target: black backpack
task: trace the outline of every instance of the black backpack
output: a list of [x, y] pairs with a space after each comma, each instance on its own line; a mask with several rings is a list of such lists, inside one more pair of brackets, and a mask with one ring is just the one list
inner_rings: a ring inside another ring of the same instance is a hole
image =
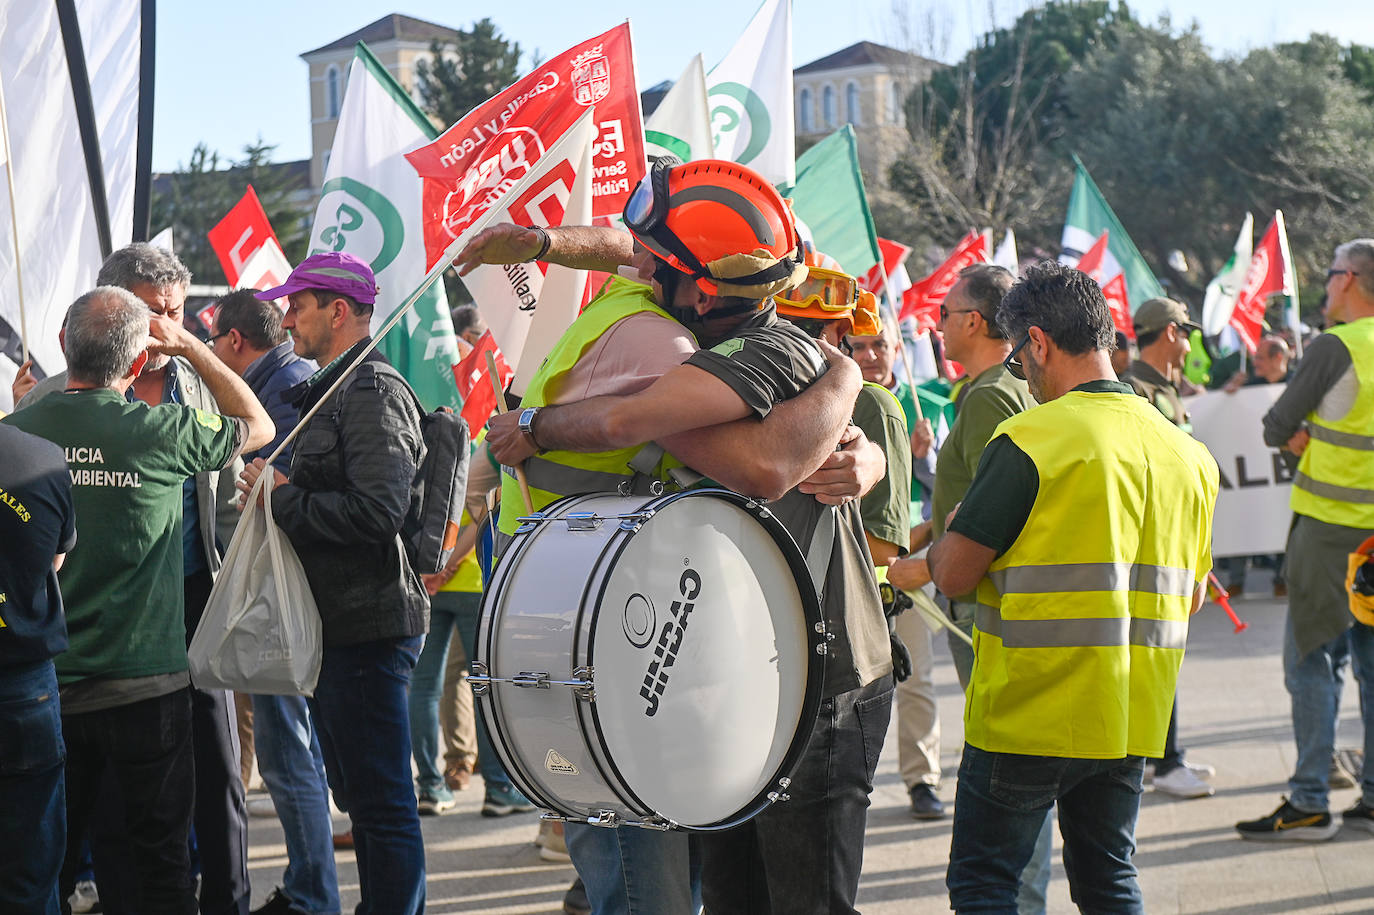
[[449, 408], [441, 407], [428, 413], [398, 370], [388, 363], [369, 359], [356, 370], [361, 381], [374, 383], [372, 376], [378, 372], [392, 376], [409, 392], [421, 416], [420, 425], [423, 449], [412, 485], [411, 505], [400, 532], [413, 570], [419, 574], [434, 574], [444, 568], [456, 545], [463, 511], [470, 457], [470, 437], [466, 422]]

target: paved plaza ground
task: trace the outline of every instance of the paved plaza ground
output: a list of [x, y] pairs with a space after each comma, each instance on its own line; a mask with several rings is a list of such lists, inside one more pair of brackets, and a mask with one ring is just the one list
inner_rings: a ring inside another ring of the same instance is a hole
[[[1268, 814], [1278, 803], [1294, 760], [1287, 694], [1283, 687], [1279, 653], [1285, 608], [1281, 602], [1257, 596], [1269, 583], [1252, 574], [1254, 596], [1235, 605], [1251, 628], [1235, 635], [1221, 608], [1209, 603], [1194, 620], [1180, 688], [1181, 739], [1193, 759], [1216, 766], [1216, 797], [1181, 802], [1147, 791], [1142, 800], [1136, 857], [1148, 912], [1221, 914], [1374, 912], [1374, 836], [1343, 829], [1330, 843], [1243, 843], [1232, 829], [1235, 821]], [[428, 850], [428, 912], [527, 915], [561, 912], [561, 897], [574, 875], [570, 866], [542, 863], [533, 842], [538, 822], [532, 813], [492, 820], [480, 817], [481, 783], [477, 779], [452, 813], [422, 821]], [[866, 915], [916, 915], [949, 911], [944, 882], [951, 821], [916, 822], [908, 815], [906, 794], [896, 771], [895, 721], [881, 759], [869, 820], [859, 906]], [[937, 672], [945, 774], [940, 796], [952, 802], [962, 737], [962, 697], [941, 636], [937, 638]], [[261, 903], [279, 879], [286, 860], [280, 828], [274, 819], [252, 819], [249, 837], [254, 906]], [[1362, 734], [1353, 682], [1347, 685], [1337, 743], [1359, 747]], [[339, 875], [347, 912], [358, 901], [356, 871], [351, 852], [339, 854]], [[1061, 867], [1057, 860], [1048, 911], [1073, 912]], [[1333, 792], [1333, 811], [1352, 805], [1356, 790]]]

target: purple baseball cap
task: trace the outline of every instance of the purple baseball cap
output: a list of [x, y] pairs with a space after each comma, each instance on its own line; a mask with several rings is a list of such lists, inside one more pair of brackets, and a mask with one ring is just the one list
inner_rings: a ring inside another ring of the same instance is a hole
[[303, 260], [291, 273], [283, 285], [256, 293], [256, 297], [262, 300], [275, 300], [304, 290], [322, 290], [348, 296], [363, 304], [374, 304], [378, 290], [373, 273], [369, 266], [357, 257], [346, 253], [327, 252], [312, 255]]

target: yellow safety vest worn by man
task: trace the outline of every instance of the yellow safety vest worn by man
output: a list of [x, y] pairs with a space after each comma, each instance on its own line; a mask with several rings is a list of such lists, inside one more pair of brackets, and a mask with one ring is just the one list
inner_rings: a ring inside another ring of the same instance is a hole
[[[950, 529], [978, 539], [984, 535], [981, 511], [989, 491], [1034, 476], [1030, 510], [1014, 540], [994, 562], [978, 588], [974, 635], [975, 658], [965, 715], [966, 741], [986, 751], [1096, 759], [1159, 755], [1164, 742], [1176, 679], [1182, 659], [1193, 593], [1210, 566], [1209, 530], [1218, 481], [1216, 464], [1202, 446], [1172, 426], [1123, 384], [1099, 381], [1002, 422], [985, 455], [979, 473]], [[999, 481], [992, 467], [1019, 463], [1022, 467]], [[1178, 460], [1151, 460], [1166, 453]]]

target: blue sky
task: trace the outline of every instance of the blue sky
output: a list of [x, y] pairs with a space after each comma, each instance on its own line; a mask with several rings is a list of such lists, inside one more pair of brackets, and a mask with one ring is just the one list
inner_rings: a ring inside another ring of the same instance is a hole
[[[330, 4], [243, 0], [231, 4], [164, 1], [158, 4], [157, 74], [154, 169], [169, 170], [186, 161], [199, 140], [231, 159], [239, 156], [242, 146], [258, 137], [277, 145], [277, 161], [310, 156], [307, 70], [300, 53], [328, 43], [394, 10], [454, 27], [468, 27], [477, 16], [451, 0], [333, 0]], [[640, 88], [677, 76], [693, 53], [703, 53], [708, 68], [721, 60], [756, 8], [755, 0], [693, 0], [687, 3], [631, 3], [624, 0], [525, 0], [518, 4], [485, 8], [506, 36], [547, 57], [628, 17], [633, 24]], [[917, 22], [915, 50], [948, 62], [958, 58], [990, 24], [1005, 25], [1029, 4], [996, 0], [794, 0], [794, 64], [801, 65], [860, 40], [912, 47], [903, 34], [901, 9], [919, 9], [922, 23], [933, 9], [938, 26], [934, 33]], [[1302, 4], [1272, 0], [1194, 0], [1188, 3], [1140, 0], [1129, 4], [1138, 17], [1149, 19], [1171, 12], [1175, 25], [1197, 20], [1209, 45], [1227, 53], [1304, 37], [1314, 31], [1332, 33], [1344, 41], [1374, 45], [1374, 4], [1355, 0], [1310, 0]]]

